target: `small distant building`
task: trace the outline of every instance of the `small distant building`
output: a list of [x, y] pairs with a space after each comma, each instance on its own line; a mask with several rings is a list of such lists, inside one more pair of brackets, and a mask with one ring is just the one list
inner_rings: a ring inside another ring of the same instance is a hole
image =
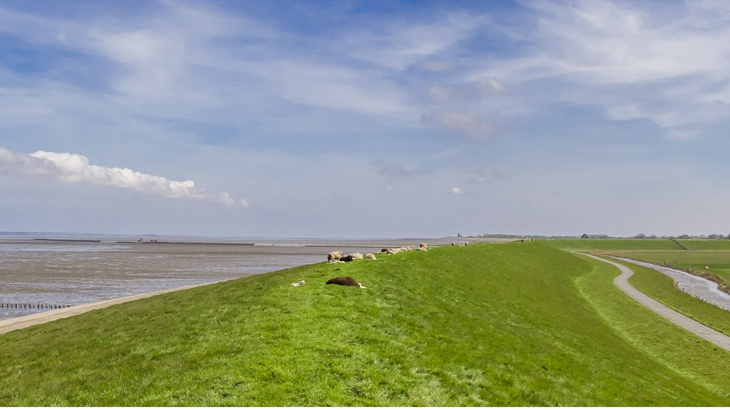
[[584, 234], [580, 237], [583, 239], [588, 239], [586, 238], [595, 239], [601, 239], [610, 238], [610, 236], [605, 234]]

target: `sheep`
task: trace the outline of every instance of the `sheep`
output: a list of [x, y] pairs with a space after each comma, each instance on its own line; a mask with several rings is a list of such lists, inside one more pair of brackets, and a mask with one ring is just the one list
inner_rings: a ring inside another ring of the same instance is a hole
[[328, 262], [334, 262], [339, 260], [343, 255], [342, 256], [342, 251], [338, 250], [336, 251], [330, 252], [328, 255]]
[[365, 288], [365, 286], [364, 286], [352, 278], [350, 277], [336, 277], [331, 279], [326, 282], [327, 285], [331, 284], [335, 284], [343, 286], [352, 286], [361, 288]]
[[364, 256], [365, 259], [369, 259], [376, 260], [376, 256], [373, 253], [369, 253]]
[[354, 259], [352, 255], [346, 255], [339, 258], [339, 261], [344, 262], [352, 262]]
[[302, 280], [301, 281], [294, 283], [291, 284], [291, 286], [295, 287], [299, 287], [304, 285], [306, 281]]
[[363, 255], [359, 252], [356, 252], [349, 255], [352, 256], [353, 260], [356, 259], [363, 259]]

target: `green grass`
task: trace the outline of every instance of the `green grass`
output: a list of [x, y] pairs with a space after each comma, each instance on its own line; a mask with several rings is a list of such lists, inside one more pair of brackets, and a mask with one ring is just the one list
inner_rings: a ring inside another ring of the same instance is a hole
[[623, 239], [605, 238], [598, 238], [594, 239], [548, 239], [539, 241], [561, 249], [582, 251], [601, 250], [682, 250], [674, 241], [667, 239], [649, 239], [627, 238]]
[[730, 251], [712, 250], [663, 251], [647, 251], [634, 250], [630, 251], [610, 251], [611, 254], [671, 267], [677, 269], [692, 273], [696, 275], [708, 278], [719, 284], [721, 288], [726, 290], [730, 289]]
[[549, 239], [542, 242], [561, 249], [603, 253], [635, 259], [671, 267], [705, 277], [718, 283], [723, 290], [730, 291], [730, 240], [687, 239], [674, 241], [667, 239], [638, 239], [634, 238], [618, 239]]
[[685, 293], [675, 288], [673, 279], [653, 269], [619, 261], [629, 267], [635, 274], [629, 279], [629, 283], [640, 291], [661, 303], [668, 306], [681, 313], [720, 332], [730, 336], [730, 311], [725, 310], [704, 302]]
[[[611, 285], [617, 269], [537, 242], [447, 247], [380, 257], [378, 261], [358, 261], [348, 264], [316, 264], [158, 296], [14, 332], [0, 335], [0, 404], [7, 406], [564, 406], [729, 406], [730, 394], [723, 383], [730, 368], [730, 352], [721, 351], [654, 316]], [[323, 284], [331, 277], [348, 275], [367, 285], [367, 290]], [[306, 285], [295, 289], [290, 283], [305, 279]]]
[[[678, 331], [678, 327], [645, 308], [623, 293], [609, 281], [605, 280], [607, 275], [614, 277], [618, 275], [618, 269], [607, 264], [601, 264], [593, 273], [580, 277], [576, 283], [581, 291], [611, 327], [634, 346], [675, 372], [682, 375], [712, 391], [727, 393], [727, 373], [730, 369], [729, 352], [706, 342], [686, 331]], [[724, 322], [730, 317], [730, 313], [704, 303], [673, 288], [671, 281], [667, 282], [668, 277], [651, 269], [641, 267], [631, 264], [626, 264], [636, 273], [629, 281], [638, 289], [665, 304], [684, 307], [682, 313], [689, 314], [695, 317], [712, 318]], [[724, 324], [718, 328], [727, 331], [728, 326]]]
[[730, 240], [718, 240], [696, 239], [681, 239], [676, 241], [678, 242], [688, 250], [719, 250], [730, 251]]

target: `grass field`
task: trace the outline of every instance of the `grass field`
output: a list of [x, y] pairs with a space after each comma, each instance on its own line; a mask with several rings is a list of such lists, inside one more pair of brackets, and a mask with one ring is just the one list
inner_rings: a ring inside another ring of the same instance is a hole
[[562, 249], [584, 251], [598, 251], [602, 253], [630, 258], [666, 266], [692, 273], [715, 281], [725, 291], [730, 291], [730, 240], [706, 240], [694, 239], [673, 241], [668, 239], [631, 239], [569, 239], [549, 240], [544, 242]]
[[[614, 267], [534, 242], [442, 247], [427, 252], [412, 252], [345, 264], [316, 264], [173, 293], [108, 308], [0, 336], [0, 404], [7, 406], [555, 406], [730, 406], [726, 377], [730, 369], [730, 352], [720, 350], [648, 312], [614, 287], [610, 281], [619, 273]], [[367, 290], [323, 284], [331, 277], [348, 275], [366, 284]], [[306, 285], [295, 289], [290, 283], [305, 279]]]
[[675, 242], [668, 239], [619, 239], [608, 238], [604, 239], [551, 239], [539, 241], [561, 249], [582, 251], [601, 250], [665, 250], [670, 251], [683, 249]]
[[631, 268], [635, 273], [628, 282], [643, 293], [683, 314], [716, 330], [730, 336], [730, 312], [702, 301], [674, 288], [673, 279], [655, 270], [634, 264], [624, 263], [620, 262]]

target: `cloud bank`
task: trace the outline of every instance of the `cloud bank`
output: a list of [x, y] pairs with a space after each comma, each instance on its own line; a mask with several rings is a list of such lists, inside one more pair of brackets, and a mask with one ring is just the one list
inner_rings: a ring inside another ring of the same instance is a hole
[[245, 200], [235, 200], [228, 194], [224, 192], [216, 193], [208, 193], [203, 189], [197, 188], [193, 180], [175, 181], [163, 177], [143, 173], [126, 168], [106, 167], [90, 164], [88, 158], [78, 154], [38, 151], [31, 154], [15, 153], [0, 146], [0, 174], [11, 175], [23, 175], [43, 177], [65, 183], [104, 186], [116, 188], [140, 194], [153, 195], [177, 199], [189, 199], [220, 203], [230, 206], [238, 205], [247, 208], [249, 203]]

